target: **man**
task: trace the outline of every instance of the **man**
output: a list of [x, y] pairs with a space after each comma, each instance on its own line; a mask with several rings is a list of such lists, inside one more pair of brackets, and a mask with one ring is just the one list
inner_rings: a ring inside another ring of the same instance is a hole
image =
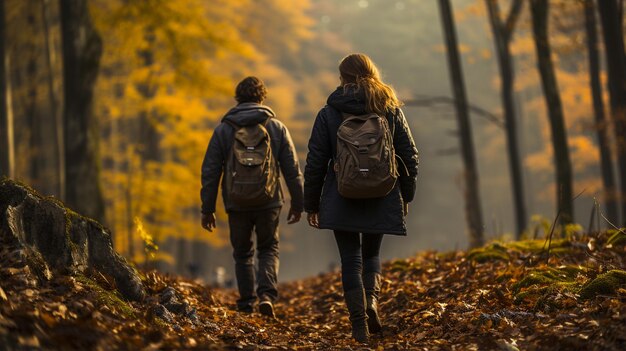
[[[291, 206], [287, 219], [289, 224], [299, 222], [303, 208], [303, 178], [292, 139], [285, 125], [276, 118], [272, 110], [262, 104], [266, 97], [267, 91], [262, 81], [255, 77], [247, 77], [237, 84], [235, 100], [239, 103], [227, 113], [215, 130], [208, 146], [202, 167], [202, 187], [201, 191], [202, 209], [202, 227], [209, 231], [216, 227], [215, 206], [219, 183], [222, 177], [222, 193], [229, 220], [230, 236], [235, 264], [235, 271], [240, 297], [237, 301], [238, 311], [252, 312], [258, 298], [260, 302], [258, 306], [260, 313], [274, 318], [273, 304], [277, 298], [277, 275], [279, 263], [279, 235], [278, 231], [279, 215], [284, 200], [278, 176], [282, 172], [291, 196]], [[258, 252], [257, 287], [255, 292], [254, 251], [252, 237], [253, 228], [256, 233], [256, 248]]]

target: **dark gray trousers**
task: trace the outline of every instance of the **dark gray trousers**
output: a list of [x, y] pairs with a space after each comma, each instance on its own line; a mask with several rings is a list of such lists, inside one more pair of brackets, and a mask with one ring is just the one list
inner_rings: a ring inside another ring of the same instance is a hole
[[[233, 249], [233, 255], [235, 262], [235, 271], [240, 297], [237, 301], [238, 308], [244, 308], [254, 305], [256, 299], [274, 301], [278, 298], [277, 285], [277, 277], [279, 266], [279, 235], [278, 230], [279, 218], [281, 207], [254, 211], [229, 212], [230, 239]], [[256, 274], [257, 287], [255, 292], [255, 275], [254, 258], [255, 250], [253, 246], [253, 231], [256, 231], [256, 244], [258, 263]]]

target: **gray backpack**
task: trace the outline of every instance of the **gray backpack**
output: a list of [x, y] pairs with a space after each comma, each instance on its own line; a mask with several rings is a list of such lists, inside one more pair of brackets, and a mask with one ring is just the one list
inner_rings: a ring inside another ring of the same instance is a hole
[[279, 174], [277, 164], [272, 152], [270, 136], [264, 125], [258, 124], [247, 126], [241, 126], [229, 121], [225, 121], [235, 128], [232, 147], [226, 164], [225, 181], [229, 199], [239, 207], [255, 207], [264, 205], [271, 201], [274, 197], [279, 180]]
[[389, 127], [387, 119], [374, 113], [356, 116], [344, 114], [344, 118], [337, 131], [337, 153], [335, 158], [334, 167], [336, 174], [339, 194], [344, 197], [354, 199], [378, 198], [389, 194], [395, 186], [398, 174], [393, 143], [393, 137]]

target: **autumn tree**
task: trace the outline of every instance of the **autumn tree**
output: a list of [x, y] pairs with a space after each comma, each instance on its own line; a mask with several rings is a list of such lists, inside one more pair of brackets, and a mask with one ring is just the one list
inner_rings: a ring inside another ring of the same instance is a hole
[[102, 52], [102, 40], [92, 25], [87, 0], [76, 0], [74, 1], [59, 1], [60, 5], [64, 76], [64, 116], [66, 175], [66, 182], [72, 185], [67, 188], [66, 201], [68, 206], [85, 215], [100, 221], [104, 221], [104, 204], [100, 184], [97, 123], [94, 117], [93, 100], [94, 86], [99, 70], [100, 59]]
[[572, 170], [567, 141], [567, 137], [561, 100], [553, 63], [551, 56], [551, 50], [548, 35], [548, 19], [549, 5], [547, 0], [530, 0], [530, 5], [532, 17], [532, 26], [537, 58], [537, 64], [541, 79], [551, 130], [556, 170], [556, 192], [557, 210], [562, 224], [567, 224], [573, 222]]
[[450, 77], [450, 81], [454, 96], [463, 165], [465, 206], [466, 216], [468, 224], [470, 247], [479, 247], [484, 243], [482, 218], [478, 175], [472, 135], [471, 122], [469, 118], [468, 105], [460, 57], [451, 6], [449, 0], [439, 0], [439, 4], [443, 29], [445, 36]]
[[506, 140], [509, 159], [509, 168], [513, 193], [513, 200], [516, 223], [516, 237], [519, 239], [527, 224], [527, 219], [521, 163], [519, 148], [517, 125], [514, 100], [514, 83], [515, 79], [513, 58], [511, 54], [510, 45], [517, 20], [521, 11], [523, 0], [514, 0], [508, 13], [503, 21], [500, 11], [499, 0], [485, 0], [487, 6], [490, 25], [494, 39], [501, 79], [501, 97], [504, 110]]
[[604, 194], [604, 201], [607, 213], [607, 218], [614, 223], [618, 223], [618, 204], [616, 196], [616, 192], [611, 147], [610, 149], [609, 125], [604, 112], [605, 108], [602, 96], [602, 91], [600, 75], [600, 68], [599, 47], [597, 30], [596, 9], [595, 0], [585, 0], [582, 5], [584, 10], [585, 22], [586, 43], [588, 56], [588, 68], [590, 80], [590, 88], [592, 96], [595, 122], [595, 128], [597, 133], [598, 145], [600, 153], [600, 161]]
[[598, 2], [598, 8], [601, 20], [608, 76], [608, 89], [610, 100], [610, 108], [616, 136], [620, 186], [621, 220], [621, 226], [626, 226], [626, 56], [624, 42], [624, 32], [622, 26], [622, 12], [618, 5], [618, 0], [603, 0]]
[[[266, 2], [217, 0], [209, 2], [199, 0], [169, 1], [162, 0], [140, 1], [94, 0], [93, 7], [94, 19], [99, 30], [106, 33], [101, 73], [97, 89], [97, 111], [102, 123], [101, 134], [103, 146], [103, 182], [106, 186], [107, 216], [116, 235], [116, 241], [125, 253], [138, 261], [146, 259], [139, 248], [148, 236], [161, 247], [154, 260], [173, 263], [175, 259], [189, 256], [190, 241], [201, 241], [217, 247], [227, 243], [227, 232], [220, 227], [210, 235], [203, 233], [199, 223], [198, 171], [213, 129], [234, 101], [232, 97], [235, 85], [242, 77], [252, 74], [262, 77], [270, 88], [269, 103], [291, 129], [290, 120], [302, 107], [298, 99], [305, 91], [310, 94], [317, 89], [302, 83], [297, 54], [310, 35], [311, 20], [305, 11], [309, 1], [270, 1]], [[226, 219], [224, 208], [218, 207], [218, 222]], [[302, 130], [306, 125], [302, 123], [297, 126]], [[306, 112], [301, 115], [311, 115], [315, 112]], [[309, 75], [311, 82], [317, 78]]]

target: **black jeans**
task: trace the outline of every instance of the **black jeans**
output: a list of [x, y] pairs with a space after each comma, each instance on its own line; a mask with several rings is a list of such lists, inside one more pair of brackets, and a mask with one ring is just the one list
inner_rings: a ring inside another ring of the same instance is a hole
[[342, 281], [344, 292], [356, 289], [363, 288], [362, 274], [369, 273], [381, 273], [381, 262], [379, 254], [383, 236], [383, 234], [362, 234], [355, 232], [336, 231], [334, 232], [341, 259], [342, 269]]
[[[229, 212], [230, 239], [233, 249], [233, 255], [235, 262], [235, 271], [240, 297], [237, 301], [238, 308], [245, 308], [253, 305], [256, 301], [257, 297], [262, 300], [274, 301], [278, 298], [277, 285], [277, 275], [279, 267], [279, 238], [278, 229], [280, 208], [274, 208], [263, 210], [253, 211]], [[255, 278], [254, 255], [255, 251], [252, 238], [253, 229], [256, 233], [256, 246], [258, 253], [258, 267], [256, 271], [257, 288], [255, 293]]]

